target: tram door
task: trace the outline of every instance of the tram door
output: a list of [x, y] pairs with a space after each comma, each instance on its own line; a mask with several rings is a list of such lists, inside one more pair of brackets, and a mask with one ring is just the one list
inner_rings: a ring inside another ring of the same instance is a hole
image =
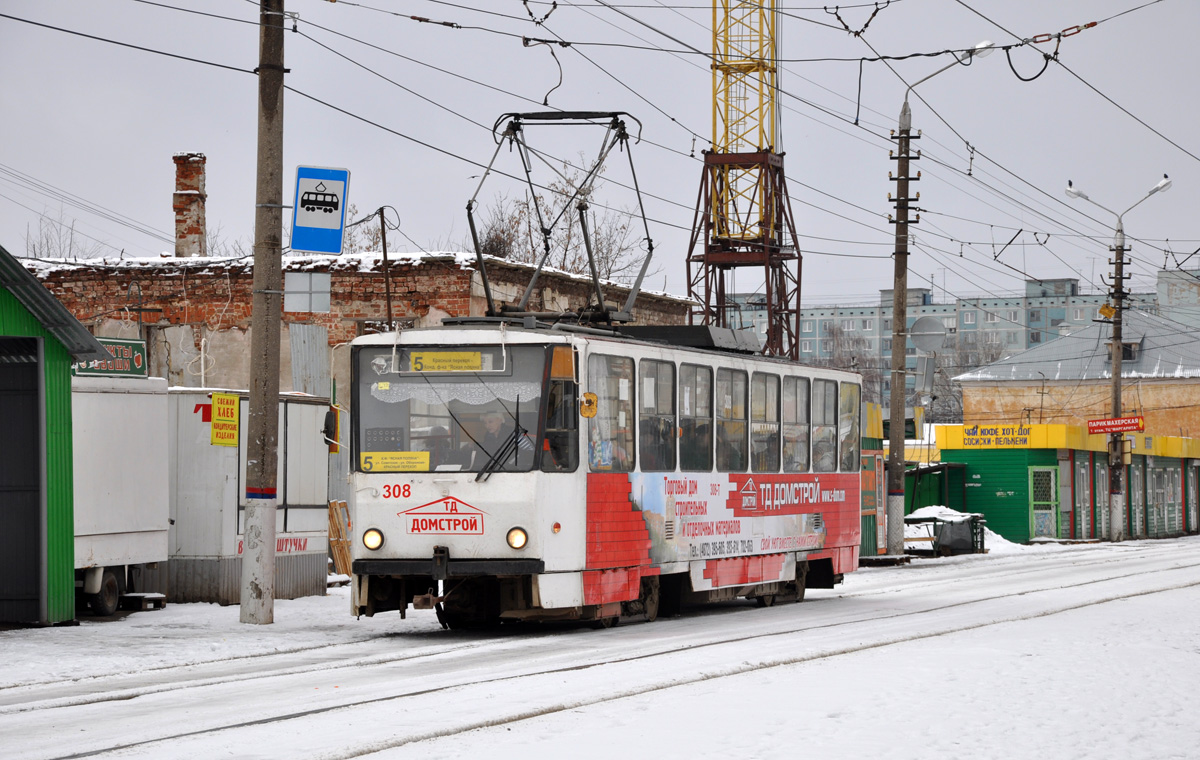
[[1058, 534], [1057, 520], [1059, 511], [1058, 500], [1058, 467], [1032, 467], [1030, 471], [1030, 492], [1031, 496], [1032, 536], [1056, 538]]

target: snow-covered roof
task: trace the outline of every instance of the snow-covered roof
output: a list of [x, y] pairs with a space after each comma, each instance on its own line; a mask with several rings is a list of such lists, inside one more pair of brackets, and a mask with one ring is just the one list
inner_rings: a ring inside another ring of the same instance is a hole
[[[958, 382], [1050, 381], [1111, 380], [1111, 345], [1112, 325], [1106, 322], [1093, 324], [1067, 335], [955, 377]], [[1137, 345], [1135, 358], [1123, 360], [1121, 370], [1122, 378], [1152, 378], [1171, 379], [1200, 378], [1200, 338], [1191, 327], [1137, 309], [1128, 309], [1123, 316], [1122, 342]]]

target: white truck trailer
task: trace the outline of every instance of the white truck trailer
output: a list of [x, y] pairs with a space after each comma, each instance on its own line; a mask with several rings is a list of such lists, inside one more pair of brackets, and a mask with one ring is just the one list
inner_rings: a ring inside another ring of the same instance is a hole
[[77, 595], [97, 616], [112, 616], [126, 593], [160, 590], [137, 587], [144, 570], [167, 561], [170, 504], [167, 382], [164, 378], [79, 376], [72, 378], [72, 412], [74, 483], [75, 566]]

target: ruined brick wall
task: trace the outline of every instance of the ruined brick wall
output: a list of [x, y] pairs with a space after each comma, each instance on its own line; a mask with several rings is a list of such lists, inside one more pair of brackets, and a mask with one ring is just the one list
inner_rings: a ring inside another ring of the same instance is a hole
[[[252, 311], [253, 273], [251, 259], [165, 259], [83, 262], [62, 262], [52, 266], [30, 262], [29, 267], [71, 312], [99, 336], [138, 338], [138, 308], [142, 308], [140, 338], [147, 339], [152, 373], [167, 378], [171, 385], [246, 388], [250, 382], [248, 353]], [[331, 312], [283, 312], [282, 317], [280, 390], [292, 390], [289, 336], [292, 325], [324, 326], [333, 356], [333, 374], [342, 388], [349, 378], [349, 351], [338, 348], [361, 334], [381, 330], [387, 314], [386, 287], [379, 256], [285, 257], [284, 270], [331, 274]], [[437, 325], [445, 316], [480, 316], [487, 310], [480, 275], [462, 258], [450, 254], [400, 258], [390, 264], [392, 317], [402, 328]], [[591, 283], [552, 272], [541, 274], [528, 308], [534, 311], [559, 311], [584, 307], [592, 293]], [[635, 321], [642, 324], [681, 324], [686, 322], [687, 303], [679, 299], [643, 295], [634, 310]], [[488, 269], [498, 301], [518, 301], [529, 281], [532, 268], [501, 262]], [[606, 285], [606, 301], [622, 307], [628, 290]]]

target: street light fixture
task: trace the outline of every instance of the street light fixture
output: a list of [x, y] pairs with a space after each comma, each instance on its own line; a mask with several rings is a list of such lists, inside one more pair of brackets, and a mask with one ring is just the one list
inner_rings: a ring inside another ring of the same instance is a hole
[[[1065, 193], [1071, 198], [1084, 200], [1115, 216], [1116, 222], [1113, 249], [1115, 253], [1112, 293], [1114, 313], [1112, 319], [1112, 344], [1111, 349], [1112, 381], [1111, 416], [1116, 419], [1122, 417], [1122, 361], [1123, 357], [1122, 324], [1124, 307], [1121, 303], [1126, 294], [1123, 284], [1126, 277], [1123, 273], [1125, 242], [1123, 223], [1124, 215], [1156, 193], [1165, 192], [1173, 184], [1165, 173], [1162, 179], [1144, 196], [1123, 212], [1117, 213], [1090, 199], [1087, 194], [1076, 188], [1069, 179]], [[1123, 451], [1123, 433], [1111, 433], [1109, 443], [1109, 538], [1113, 541], [1121, 541], [1124, 537], [1125, 518], [1124, 514]]]
[[993, 43], [986, 40], [957, 55], [955, 61], [908, 86], [900, 114], [896, 153], [892, 157], [897, 160], [897, 195], [895, 199], [896, 215], [892, 222], [896, 225], [892, 325], [891, 370], [886, 522], [887, 553], [898, 555], [904, 553], [904, 531], [903, 526], [905, 461], [904, 457], [905, 405], [905, 381], [907, 332], [908, 214], [910, 207], [909, 188], [909, 164], [914, 158], [910, 154], [911, 113], [908, 100], [909, 93], [917, 86], [957, 65], [970, 65], [974, 59], [988, 56], [994, 49]]

